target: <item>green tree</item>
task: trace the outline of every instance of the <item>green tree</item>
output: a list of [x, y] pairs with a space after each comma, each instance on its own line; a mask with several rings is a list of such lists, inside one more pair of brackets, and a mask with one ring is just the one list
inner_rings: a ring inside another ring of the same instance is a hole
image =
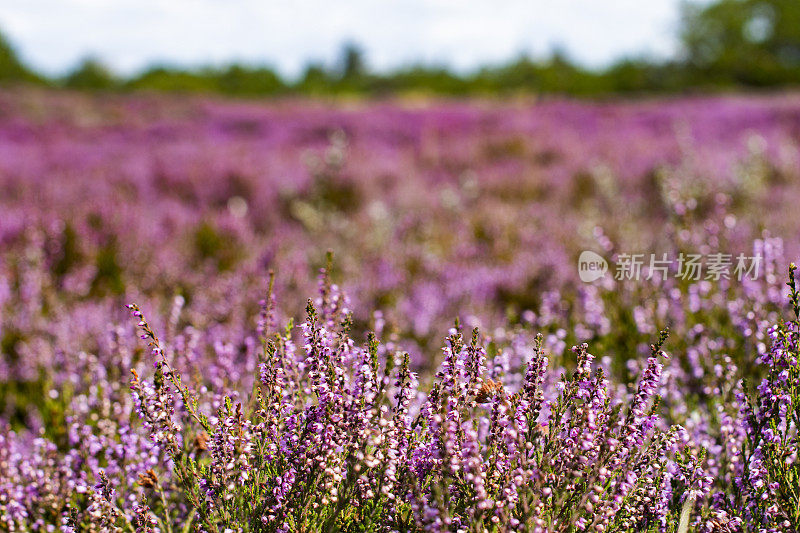
[[766, 86], [800, 82], [800, 3], [796, 0], [720, 0], [709, 5], [695, 4], [685, 4], [683, 8], [682, 27], [680, 34], [686, 67], [690, 72], [693, 84], [739, 84], [751, 86]]
[[218, 90], [216, 83], [205, 73], [188, 71], [161, 65], [150, 68], [126, 83], [126, 88], [137, 90], [189, 93], [211, 93]]
[[88, 58], [83, 60], [79, 66], [64, 79], [64, 86], [69, 88], [85, 90], [106, 90], [114, 88], [118, 85], [118, 81], [108, 68], [103, 65], [100, 61], [94, 58]]
[[311, 62], [306, 68], [298, 83], [295, 86], [296, 89], [305, 94], [311, 94], [313, 95], [331, 93], [331, 88], [335, 81], [329, 72], [328, 73], [322, 64], [315, 62]]
[[222, 93], [240, 96], [262, 96], [275, 94], [284, 90], [285, 86], [279, 76], [272, 70], [268, 68], [250, 68], [235, 64], [216, 74], [218, 88]]
[[19, 58], [14, 48], [4, 35], [0, 31], [0, 84], [41, 81], [41, 79], [26, 67]]
[[366, 71], [363, 51], [359, 46], [353, 43], [346, 43], [342, 49], [341, 62], [341, 77], [346, 80], [355, 80], [364, 76]]

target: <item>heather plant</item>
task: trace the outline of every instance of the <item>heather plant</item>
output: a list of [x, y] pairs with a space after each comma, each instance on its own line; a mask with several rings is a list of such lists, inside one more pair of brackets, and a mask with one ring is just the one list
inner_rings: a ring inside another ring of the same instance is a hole
[[738, 503], [743, 505], [745, 518], [775, 530], [796, 528], [800, 522], [800, 478], [798, 468], [798, 430], [800, 426], [800, 372], [798, 339], [800, 323], [800, 294], [797, 289], [795, 276], [796, 266], [792, 263], [789, 268], [789, 295], [794, 315], [792, 320], [775, 325], [770, 330], [771, 348], [759, 358], [759, 363], [765, 366], [767, 374], [758, 386], [753, 398], [745, 392], [739, 397], [743, 437], [740, 445], [739, 476], [736, 480]]
[[[784, 294], [785, 264], [797, 254], [796, 186], [795, 97], [602, 104], [551, 102], [513, 108], [454, 103], [415, 109], [393, 102], [346, 110], [293, 102], [280, 109], [254, 104], [130, 97], [100, 101], [72, 95], [0, 93], [0, 525], [0, 530], [246, 531], [415, 530], [791, 531], [796, 528], [796, 321], [781, 321], [798, 306], [791, 271], [789, 300]], [[577, 280], [575, 261], [580, 250], [596, 250], [613, 264], [626, 252], [756, 254], [763, 259], [756, 278], [684, 279], [673, 262], [662, 275], [645, 266], [639, 279]], [[298, 319], [294, 304], [314, 292], [314, 272], [322, 267], [316, 295]], [[264, 302], [257, 302], [268, 269], [276, 271]], [[319, 251], [328, 247], [341, 251], [334, 266]], [[123, 305], [138, 302], [131, 322]]]
[[[159, 337], [137, 305], [130, 306], [149, 352], [143, 355], [152, 372], [132, 371], [127, 415], [79, 406], [105, 397], [81, 398], [68, 418], [95, 413], [70, 428], [70, 448], [8, 432], [0, 448], [4, 482], [0, 495], [5, 529], [36, 530], [57, 524], [74, 531], [175, 531], [190, 528], [207, 531], [449, 530], [613, 531], [744, 530], [790, 530], [797, 525], [797, 333], [800, 305], [792, 264], [788, 286], [795, 319], [770, 329], [769, 345], [758, 361], [767, 367], [766, 376], [752, 396], [740, 381], [723, 393], [716, 425], [725, 438], [723, 451], [681, 426], [668, 423], [658, 393], [672, 358], [663, 351], [668, 332], [658, 334], [634, 389], [614, 387], [586, 344], [573, 347], [576, 364], [571, 372], [551, 367], [542, 334], [530, 339], [522, 363], [511, 363], [509, 353], [488, 343], [476, 328], [466, 340], [459, 323], [450, 330], [438, 372], [423, 380], [411, 369], [409, 354], [389, 349], [371, 334], [363, 346], [354, 341], [348, 299], [322, 270], [317, 300], [308, 302], [305, 321], [297, 328], [276, 329], [274, 287], [263, 301], [256, 329], [262, 343], [251, 395], [231, 394], [216, 402], [200, 380], [185, 380], [172, 361], [182, 351]], [[508, 348], [525, 350], [519, 338]]]
[[[168, 360], [162, 343], [136, 304], [130, 306], [155, 363], [149, 379], [132, 372], [131, 389], [139, 416], [154, 445], [151, 451], [167, 471], [143, 470], [134, 484], [142, 496], [120, 497], [102, 468], [84, 500], [66, 497], [65, 524], [76, 529], [128, 528], [170, 530], [177, 524], [206, 531], [371, 531], [382, 530], [679, 531], [691, 523], [701, 530], [738, 530], [771, 526], [776, 531], [796, 523], [796, 484], [796, 371], [796, 321], [776, 328], [769, 354], [784, 354], [780, 361], [762, 358], [775, 367], [760, 387], [756, 408], [741, 394], [730, 459], [735, 478], [727, 491], [709, 495], [712, 484], [706, 452], [681, 426], [664, 425], [657, 393], [664, 369], [666, 330], [655, 340], [635, 390], [621, 394], [614, 390], [586, 344], [574, 347], [577, 365], [554, 380], [541, 334], [535, 338], [518, 387], [502, 371], [503, 362], [489, 359], [478, 329], [466, 341], [458, 324], [450, 330], [440, 368], [426, 384], [410, 369], [408, 353], [387, 351], [372, 334], [362, 347], [353, 340], [347, 299], [322, 271], [319, 298], [308, 303], [299, 346], [293, 341], [292, 326], [276, 332], [272, 283], [257, 324], [262, 346], [257, 381], [249, 398], [236, 403], [228, 396], [210, 417], [193, 383], [186, 383]], [[791, 304], [800, 309], [792, 268], [790, 272]], [[770, 388], [779, 386], [790, 395], [781, 396]]]

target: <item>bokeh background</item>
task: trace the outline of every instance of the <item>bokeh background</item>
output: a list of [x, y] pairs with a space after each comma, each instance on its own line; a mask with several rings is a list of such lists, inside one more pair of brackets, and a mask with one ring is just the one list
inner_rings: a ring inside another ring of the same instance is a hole
[[[252, 325], [268, 271], [275, 270], [283, 320], [300, 313], [328, 250], [335, 252], [333, 277], [349, 293], [358, 332], [379, 327], [411, 348], [417, 365], [435, 366], [438, 345], [456, 317], [488, 329], [519, 323], [548, 333], [548, 347], [568, 359], [571, 343], [593, 339], [625, 371], [627, 359], [647, 350], [648, 337], [665, 325], [698, 321], [670, 315], [663, 300], [706, 294], [710, 310], [719, 305], [706, 285], [623, 284], [607, 279], [590, 286], [578, 281], [576, 262], [581, 250], [595, 250], [612, 262], [619, 253], [753, 253], [755, 247], [769, 256], [774, 268], [797, 252], [800, 113], [800, 7], [793, 1], [619, 2], [600, 8], [592, 2], [566, 2], [557, 10], [542, 3], [504, 2], [497, 8], [475, 3], [434, 2], [331, 5], [317, 1], [264, 6], [259, 2], [51, 2], [39, 0], [0, 7], [0, 241], [3, 245], [3, 354], [9, 383], [37, 381], [66, 341], [92, 352], [111, 319], [125, 321], [124, 302], [150, 303], [157, 319], [169, 314], [174, 296], [185, 299], [185, 323], [201, 329], [224, 323], [242, 332]], [[745, 287], [725, 281], [717, 298], [739, 298]], [[7, 408], [23, 419], [13, 393], [7, 393]], [[780, 287], [778, 276], [763, 272], [761, 282]], [[780, 288], [762, 292], [774, 304], [781, 299]], [[53, 328], [67, 336], [54, 343]], [[88, 323], [75, 331], [76, 316]]]
[[[568, 452], [544, 467], [536, 483], [560, 483], [547, 504], [553, 525], [581, 515], [591, 520], [598, 490], [611, 517], [622, 497], [588, 486], [592, 468], [626, 479], [634, 471], [588, 459], [575, 435], [595, 435], [595, 419], [608, 423], [608, 436], [626, 426], [644, 439], [650, 429], [667, 436], [670, 450], [655, 452], [634, 441], [645, 467], [662, 472], [636, 489], [635, 520], [605, 530], [668, 531], [684, 515], [694, 531], [782, 530], [789, 517], [798, 523], [797, 425], [768, 422], [786, 429], [781, 450], [770, 457], [789, 457], [761, 478], [763, 467], [741, 453], [756, 437], [742, 398], [787, 390], [785, 366], [791, 349], [771, 351], [770, 327], [792, 314], [786, 295], [787, 265], [800, 257], [800, 3], [795, 0], [264, 2], [255, 0], [15, 0], [0, 2], [0, 531], [111, 531], [100, 523], [109, 516], [133, 520], [150, 510], [165, 523], [187, 523], [204, 513], [182, 491], [169, 455], [156, 442], [181, 443], [198, 464], [218, 464], [219, 472], [240, 468], [220, 442], [247, 434], [259, 384], [289, 396], [274, 450], [297, 444], [298, 471], [325, 465], [302, 450], [311, 441], [287, 413], [316, 420], [320, 368], [361, 383], [369, 331], [381, 342], [368, 348], [384, 374], [387, 398], [397, 396], [396, 373], [407, 350], [417, 383], [410, 399], [410, 415], [424, 409], [439, 368], [452, 385], [462, 360], [442, 344], [458, 323], [467, 341], [478, 327], [469, 361], [493, 385], [493, 404], [472, 405], [481, 443], [491, 424], [512, 428], [499, 395], [520, 391], [529, 364], [548, 354], [539, 378], [548, 403], [558, 398], [561, 375], [582, 365], [605, 373], [594, 382], [591, 405], [637, 405], [638, 416], [613, 427], [599, 414], [597, 419], [573, 409], [572, 426], [550, 422], [550, 434]], [[210, 478], [193, 478], [202, 495], [229, 514], [208, 520], [208, 531], [240, 531], [244, 514], [263, 503], [244, 479], [262, 479], [264, 503], [285, 494], [284, 481], [261, 459], [264, 470], [206, 492]], [[200, 431], [178, 394], [169, 394], [126, 304], [138, 302], [157, 334], [165, 357], [213, 424]], [[752, 278], [680, 277], [680, 254], [762, 257]], [[672, 258], [668, 271], [652, 275], [647, 264], [638, 279], [614, 279], [614, 265], [627, 253]], [[428, 472], [440, 436], [423, 428], [411, 439], [413, 472]], [[579, 280], [577, 258], [588, 249], [611, 263], [612, 272], [590, 284]], [[325, 333], [303, 339], [308, 298], [318, 306]], [[466, 525], [475, 517], [452, 485], [437, 493], [451, 495]], [[343, 530], [377, 530], [353, 507]], [[280, 522], [254, 509], [247, 521], [276, 530]], [[516, 494], [517, 477], [492, 482], [496, 494]], [[157, 402], [158, 425], [139, 420], [145, 402]], [[670, 357], [651, 356], [651, 344], [669, 327], [663, 347]], [[302, 496], [319, 499], [318, 479], [309, 474]], [[280, 358], [287, 378], [279, 384], [266, 374]], [[329, 447], [338, 465], [352, 465], [352, 456]], [[275, 341], [286, 356], [272, 358], [263, 347]], [[396, 500], [420, 493], [412, 479]], [[596, 359], [570, 347], [586, 342]], [[319, 449], [337, 441], [319, 433]], [[160, 479], [164, 490], [156, 501], [151, 490]], [[542, 495], [545, 485], [530, 485], [531, 497]], [[771, 374], [772, 384], [746, 388]], [[536, 436], [540, 412], [529, 420]]]

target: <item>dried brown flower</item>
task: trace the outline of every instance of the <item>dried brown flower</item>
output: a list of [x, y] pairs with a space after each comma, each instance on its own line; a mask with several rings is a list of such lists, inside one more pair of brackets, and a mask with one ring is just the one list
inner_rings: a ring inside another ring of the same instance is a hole
[[504, 387], [500, 381], [494, 381], [486, 378], [476, 396], [476, 401], [480, 403], [486, 402], [498, 395], [501, 395], [504, 391]]
[[149, 469], [145, 472], [139, 474], [138, 479], [138, 484], [146, 488], [152, 488], [158, 484], [158, 479], [156, 474], [153, 469]]
[[208, 445], [209, 437], [206, 432], [201, 432], [194, 437], [193, 443], [195, 450], [200, 451], [204, 451], [208, 449]]

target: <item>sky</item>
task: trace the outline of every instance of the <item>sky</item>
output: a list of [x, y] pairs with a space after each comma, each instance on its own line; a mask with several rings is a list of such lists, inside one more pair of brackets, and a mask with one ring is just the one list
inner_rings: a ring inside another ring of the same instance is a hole
[[271, 66], [287, 77], [298, 76], [309, 60], [333, 65], [344, 42], [356, 42], [364, 49], [368, 66], [377, 72], [415, 63], [446, 65], [463, 72], [485, 65], [508, 61], [522, 54], [541, 58], [557, 47], [579, 63], [591, 67], [602, 67], [623, 56], [667, 57], [675, 52], [680, 0], [267, 0], [1, 0], [0, 5], [0, 27], [25, 61], [50, 76], [63, 74], [85, 57], [95, 57], [120, 74], [131, 75], [155, 63], [186, 66], [217, 65], [233, 62]]

